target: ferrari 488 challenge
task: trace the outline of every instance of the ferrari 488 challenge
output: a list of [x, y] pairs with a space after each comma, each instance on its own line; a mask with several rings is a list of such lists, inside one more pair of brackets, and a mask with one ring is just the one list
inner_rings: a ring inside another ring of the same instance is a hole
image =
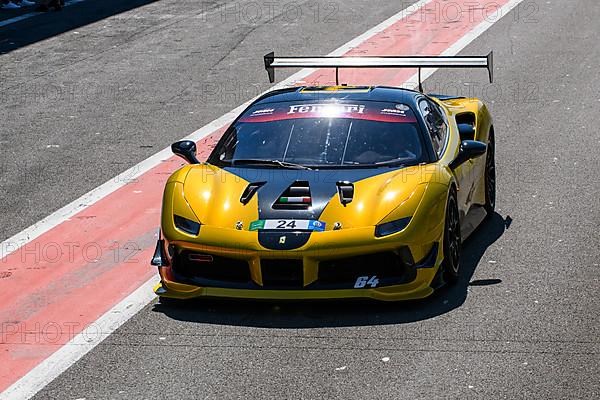
[[[455, 282], [460, 274], [461, 242], [494, 210], [495, 196], [494, 130], [488, 109], [479, 99], [431, 95], [397, 87], [337, 85], [290, 87], [264, 93], [233, 121], [205, 162], [198, 161], [192, 140], [173, 143], [172, 151], [190, 162], [171, 175], [164, 191], [160, 236], [152, 262], [159, 270], [160, 282], [154, 290], [159, 296], [169, 298], [215, 297], [277, 299], [370, 298], [382, 300], [400, 300], [426, 297], [443, 284]], [[491, 56], [477, 57], [275, 57], [270, 52], [264, 61], [272, 81], [275, 68], [300, 67], [328, 67], [337, 68], [393, 68], [486, 67], [491, 74]]]

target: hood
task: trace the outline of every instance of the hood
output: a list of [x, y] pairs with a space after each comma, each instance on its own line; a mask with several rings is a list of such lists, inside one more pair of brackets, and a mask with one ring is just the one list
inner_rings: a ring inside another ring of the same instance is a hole
[[[335, 169], [305, 170], [270, 168], [220, 168], [210, 165], [185, 166], [175, 179], [183, 184], [181, 191], [175, 191], [174, 196], [182, 196], [201, 224], [233, 229], [239, 220], [247, 230], [252, 221], [276, 219], [317, 220], [326, 223], [325, 230], [330, 230], [337, 221], [345, 228], [372, 226], [392, 217], [402, 218], [413, 215], [433, 174], [425, 172], [426, 166], [416, 166], [399, 169], [378, 168], [368, 169]], [[337, 182], [351, 182], [355, 188], [350, 203], [342, 204], [338, 190]], [[244, 205], [240, 200], [249, 185], [254, 183], [259, 186]]]

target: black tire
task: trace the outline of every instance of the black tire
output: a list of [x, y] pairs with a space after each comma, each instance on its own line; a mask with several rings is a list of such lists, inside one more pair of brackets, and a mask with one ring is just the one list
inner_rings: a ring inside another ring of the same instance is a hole
[[444, 260], [442, 264], [444, 281], [450, 284], [455, 283], [458, 279], [460, 268], [461, 236], [459, 214], [455, 190], [453, 186], [449, 192], [446, 210], [443, 244]]
[[488, 218], [494, 214], [496, 199], [496, 181], [495, 158], [495, 144], [493, 131], [490, 132], [486, 156], [485, 175], [485, 203], [484, 207], [487, 213]]

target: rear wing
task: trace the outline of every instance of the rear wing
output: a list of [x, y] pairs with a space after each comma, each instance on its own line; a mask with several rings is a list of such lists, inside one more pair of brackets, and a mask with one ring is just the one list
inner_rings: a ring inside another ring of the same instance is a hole
[[275, 69], [284, 68], [335, 68], [336, 74], [336, 85], [340, 85], [338, 72], [339, 68], [418, 68], [419, 91], [423, 91], [421, 79], [421, 68], [487, 68], [490, 82], [493, 83], [493, 51], [486, 56], [376, 56], [354, 57], [335, 57], [331, 56], [303, 57], [294, 56], [276, 57], [272, 51], [264, 56], [264, 62], [271, 84], [275, 79]]

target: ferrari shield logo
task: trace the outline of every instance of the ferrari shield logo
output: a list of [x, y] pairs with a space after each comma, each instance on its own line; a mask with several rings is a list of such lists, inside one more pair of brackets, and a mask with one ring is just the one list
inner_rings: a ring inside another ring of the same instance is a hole
[[279, 244], [285, 244], [286, 240], [286, 236], [281, 236], [279, 239]]

